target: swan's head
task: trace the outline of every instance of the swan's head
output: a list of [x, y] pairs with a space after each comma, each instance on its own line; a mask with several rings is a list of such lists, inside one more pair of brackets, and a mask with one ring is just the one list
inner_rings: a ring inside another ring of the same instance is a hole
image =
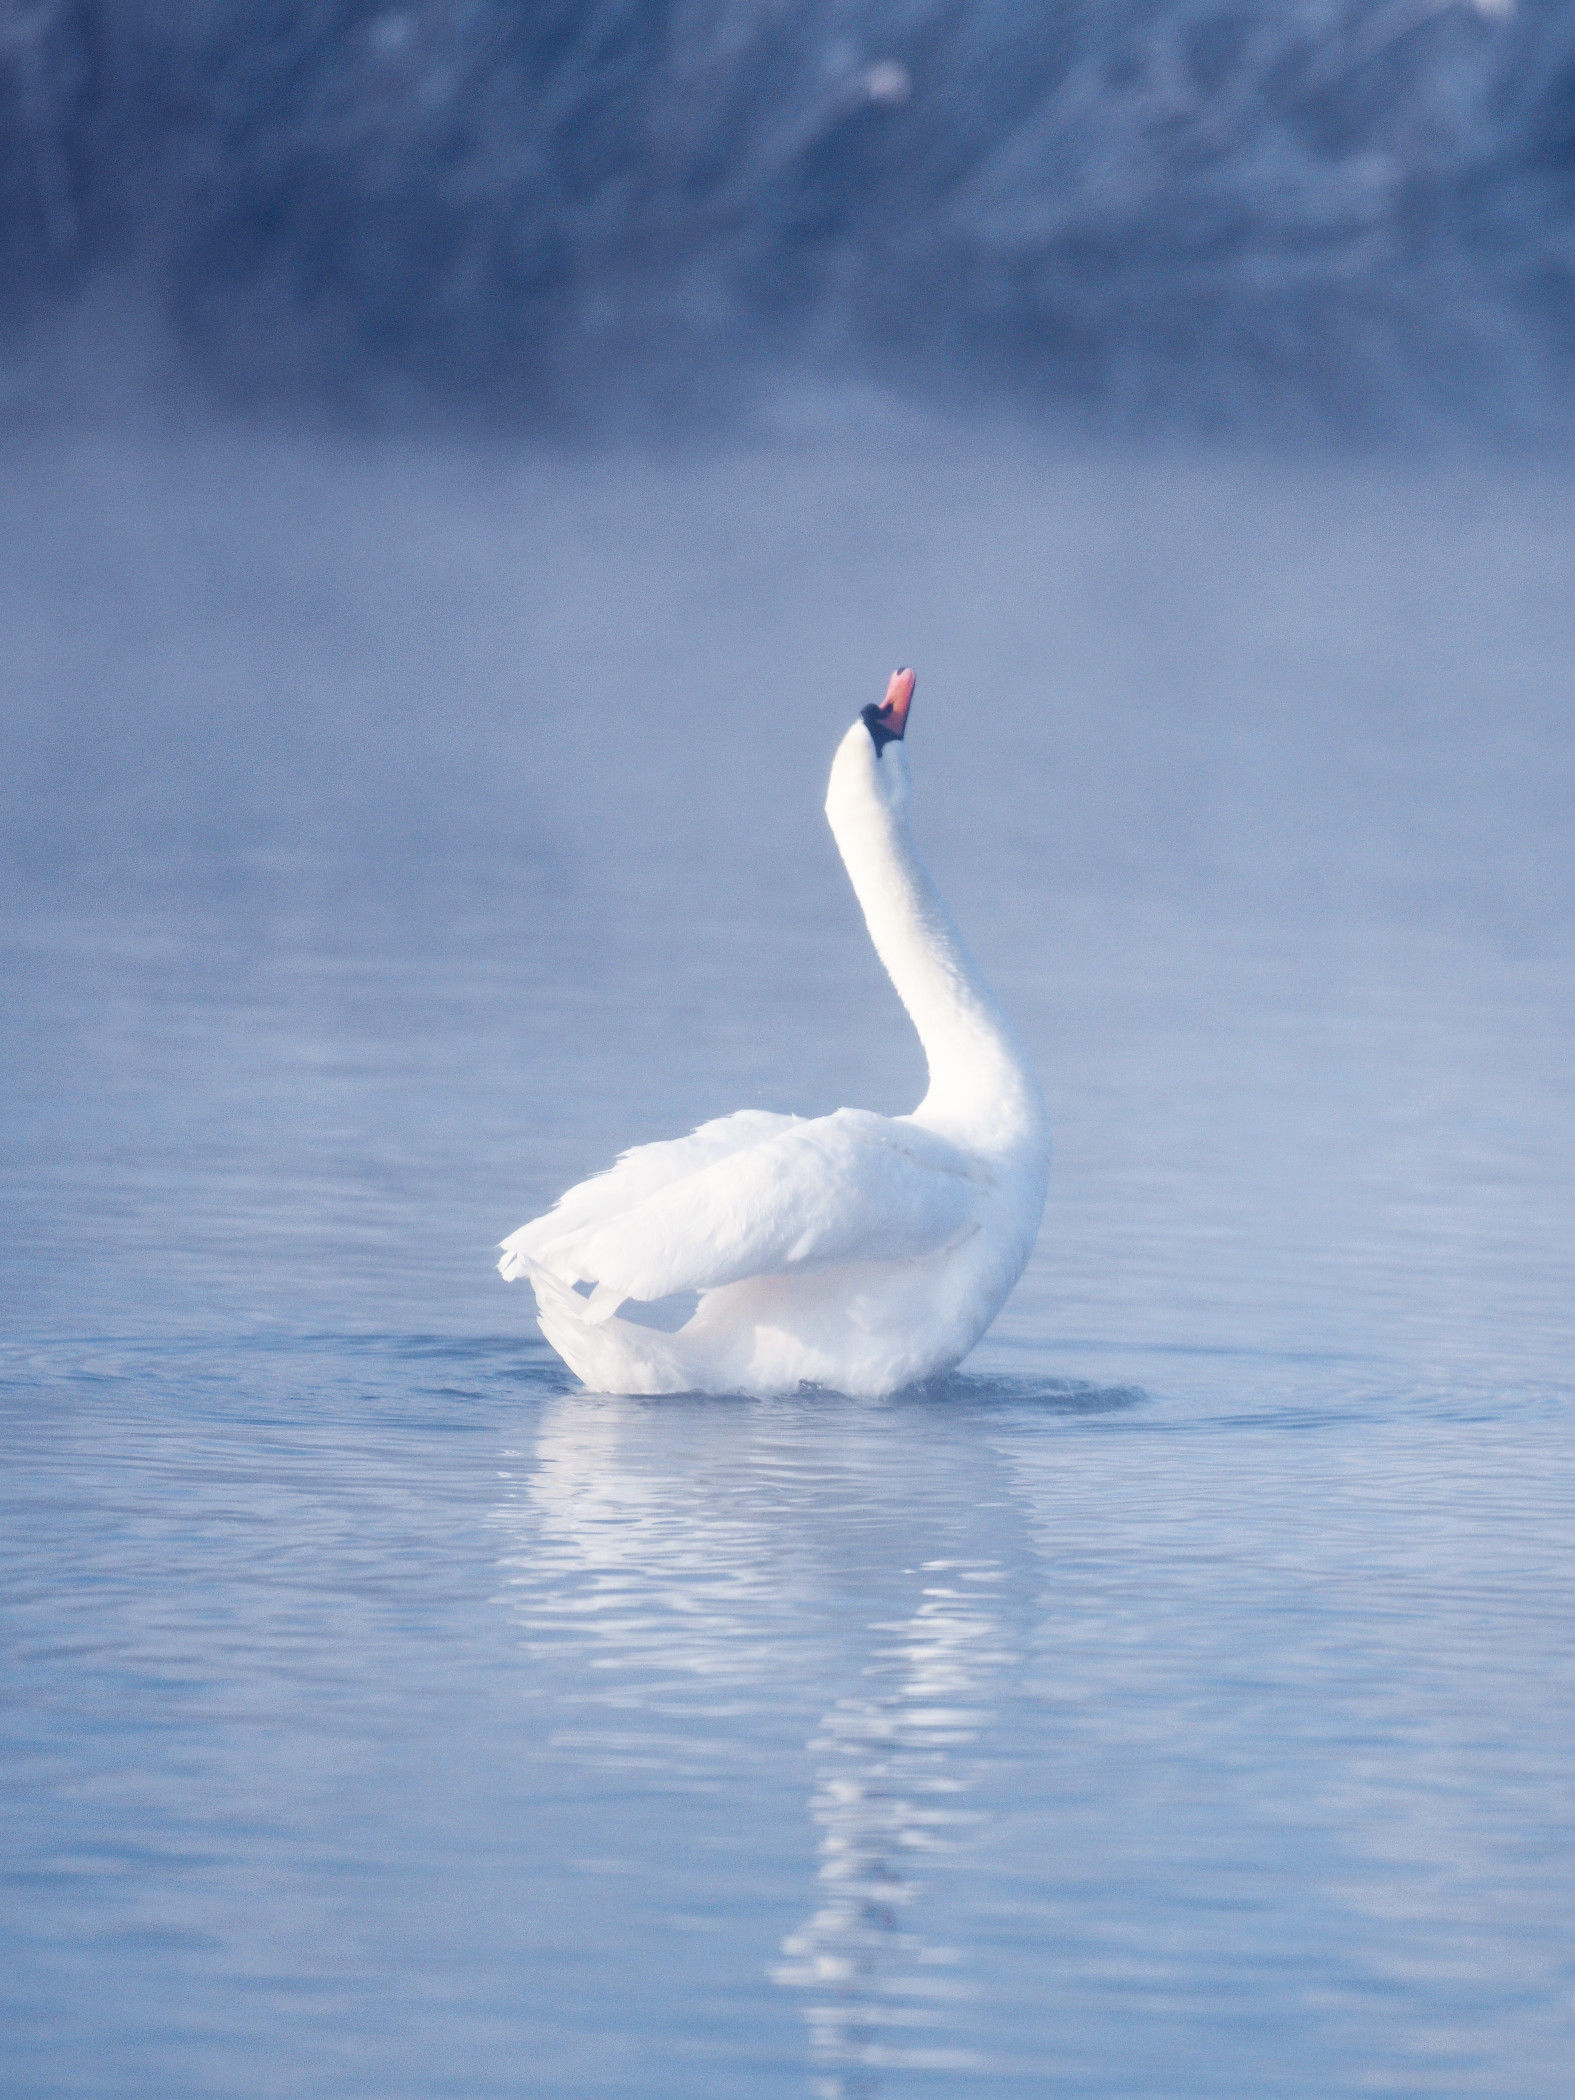
[[862, 710], [861, 719], [868, 730], [878, 758], [888, 745], [903, 739], [916, 681], [916, 673], [910, 668], [903, 667], [892, 673], [884, 701], [879, 706], [869, 705]]
[[907, 667], [892, 673], [883, 703], [865, 707], [844, 738], [834, 758], [826, 806], [835, 828], [839, 810], [855, 803], [866, 806], [871, 800], [893, 812], [903, 809], [908, 801], [909, 781], [903, 741], [915, 684], [915, 672]]

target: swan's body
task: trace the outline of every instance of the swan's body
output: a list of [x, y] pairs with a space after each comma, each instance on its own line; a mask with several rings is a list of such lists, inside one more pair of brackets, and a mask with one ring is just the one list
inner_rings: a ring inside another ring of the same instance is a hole
[[929, 1062], [930, 1088], [912, 1115], [891, 1118], [847, 1108], [814, 1120], [750, 1110], [707, 1123], [686, 1138], [636, 1148], [503, 1242], [502, 1275], [532, 1281], [543, 1335], [589, 1388], [620, 1393], [792, 1391], [805, 1382], [877, 1397], [952, 1369], [984, 1333], [1027, 1263], [1042, 1217], [1049, 1161], [1048, 1121], [1037, 1080], [916, 855], [906, 823], [908, 780], [902, 740], [914, 678], [896, 673], [883, 708], [867, 708], [837, 749], [826, 811], [877, 951], [914, 1023]]

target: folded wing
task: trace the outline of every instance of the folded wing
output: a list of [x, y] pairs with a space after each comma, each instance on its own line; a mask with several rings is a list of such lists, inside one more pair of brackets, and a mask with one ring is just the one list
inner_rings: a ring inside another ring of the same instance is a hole
[[[910, 1123], [849, 1109], [818, 1120], [763, 1119], [779, 1126], [637, 1196], [632, 1175], [626, 1184], [634, 1201], [576, 1224], [567, 1207], [598, 1183], [571, 1192], [558, 1209], [505, 1244], [567, 1283], [594, 1286], [591, 1315], [610, 1313], [623, 1300], [653, 1301], [763, 1275], [840, 1262], [908, 1259], [954, 1244], [975, 1228], [983, 1189], [979, 1168], [950, 1143]], [[607, 1184], [643, 1157], [635, 1152], [599, 1182]]]
[[647, 1144], [623, 1153], [614, 1166], [569, 1189], [545, 1215], [519, 1228], [502, 1243], [501, 1273], [512, 1281], [526, 1274], [529, 1262], [539, 1260], [546, 1245], [622, 1215], [663, 1187], [683, 1179], [738, 1152], [803, 1123], [801, 1117], [759, 1110], [746, 1110], [709, 1121], [684, 1138]]

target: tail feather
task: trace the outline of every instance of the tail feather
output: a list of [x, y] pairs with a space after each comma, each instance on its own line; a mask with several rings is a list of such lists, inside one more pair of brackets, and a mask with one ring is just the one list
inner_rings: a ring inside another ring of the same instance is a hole
[[681, 1360], [681, 1347], [666, 1324], [619, 1317], [621, 1299], [605, 1286], [588, 1298], [523, 1250], [506, 1243], [499, 1271], [509, 1280], [528, 1280], [535, 1294], [538, 1323], [545, 1340], [592, 1391], [635, 1393], [675, 1393], [690, 1390], [695, 1380]]

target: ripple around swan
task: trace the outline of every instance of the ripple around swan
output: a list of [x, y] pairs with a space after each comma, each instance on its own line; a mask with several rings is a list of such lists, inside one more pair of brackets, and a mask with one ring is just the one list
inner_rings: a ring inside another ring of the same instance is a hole
[[987, 1410], [1004, 1406], [1026, 1408], [1046, 1414], [1074, 1417], [1117, 1414], [1144, 1406], [1150, 1396], [1143, 1388], [1133, 1385], [1104, 1385], [1084, 1380], [993, 1372], [973, 1372], [963, 1369], [914, 1390], [905, 1398], [931, 1400], [963, 1409]]

